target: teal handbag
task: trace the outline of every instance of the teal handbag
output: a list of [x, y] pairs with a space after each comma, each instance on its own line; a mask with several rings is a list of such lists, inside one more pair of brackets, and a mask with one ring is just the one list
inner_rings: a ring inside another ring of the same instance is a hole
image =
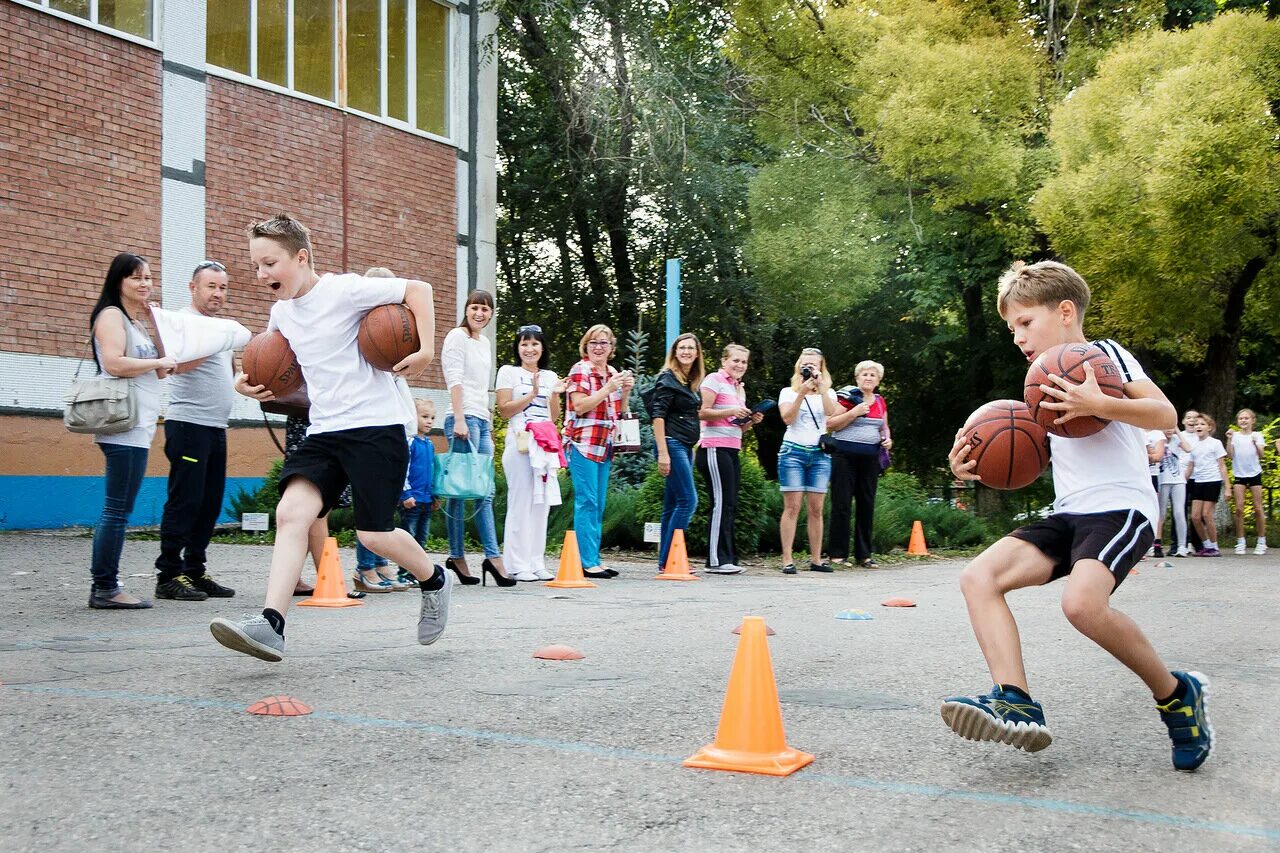
[[476, 445], [468, 440], [470, 452], [459, 453], [454, 450], [455, 437], [451, 437], [449, 452], [436, 455], [433, 476], [433, 496], [449, 499], [478, 500], [489, 497], [493, 493], [495, 476], [493, 458], [479, 453]]

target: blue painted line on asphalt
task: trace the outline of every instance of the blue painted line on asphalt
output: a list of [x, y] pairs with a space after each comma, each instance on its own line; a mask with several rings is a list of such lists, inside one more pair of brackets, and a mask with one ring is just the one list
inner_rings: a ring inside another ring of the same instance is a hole
[[[862, 777], [803, 772], [796, 780], [894, 794], [1010, 806], [1036, 810], [1128, 821], [1185, 830], [1195, 830], [1280, 841], [1280, 829], [1231, 823], [1139, 810], [1115, 808], [1076, 802], [961, 789], [915, 783], [886, 781]], [[409, 730], [435, 735], [511, 745], [537, 747], [559, 752], [588, 754], [600, 757], [665, 764], [679, 764], [682, 759], [624, 748], [491, 731], [343, 713], [316, 711], [310, 717], [347, 725], [371, 728]], [[77, 698], [150, 703], [242, 712], [247, 705], [234, 701], [121, 691], [14, 684], [10, 689], [31, 693]]]
[[114, 632], [110, 634], [76, 635], [49, 638], [44, 640], [12, 643], [8, 644], [0, 640], [0, 645], [11, 645], [6, 649], [0, 648], [0, 652], [9, 651], [25, 651], [56, 648], [59, 643], [98, 642], [132, 637], [188, 631], [208, 626], [207, 620], [198, 623], [134, 629]]

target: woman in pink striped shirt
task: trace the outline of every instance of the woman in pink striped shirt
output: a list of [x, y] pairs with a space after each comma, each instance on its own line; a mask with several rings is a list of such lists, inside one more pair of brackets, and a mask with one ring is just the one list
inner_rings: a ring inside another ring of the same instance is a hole
[[746, 408], [746, 393], [742, 381], [748, 365], [749, 351], [741, 345], [730, 344], [723, 350], [721, 368], [703, 380], [700, 390], [701, 404], [698, 415], [701, 422], [700, 440], [694, 463], [706, 482], [711, 505], [707, 573], [728, 574], [740, 573], [734, 545], [734, 530], [740, 479], [740, 453], [744, 432], [762, 419], [763, 415]]

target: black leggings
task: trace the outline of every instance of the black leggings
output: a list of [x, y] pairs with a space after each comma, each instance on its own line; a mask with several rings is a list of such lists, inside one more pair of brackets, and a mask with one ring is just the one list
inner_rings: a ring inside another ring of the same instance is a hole
[[851, 502], [856, 501], [854, 516], [854, 558], [859, 562], [870, 558], [872, 554], [872, 537], [875, 501], [880, 469], [878, 447], [877, 452], [866, 454], [848, 453], [837, 451], [832, 454], [831, 497], [828, 554], [832, 559], [847, 559], [849, 555]]
[[714, 447], [709, 448], [699, 447], [695, 457], [695, 466], [706, 482], [711, 508], [708, 531], [708, 567], [736, 564], [735, 525], [740, 483], [740, 450]]

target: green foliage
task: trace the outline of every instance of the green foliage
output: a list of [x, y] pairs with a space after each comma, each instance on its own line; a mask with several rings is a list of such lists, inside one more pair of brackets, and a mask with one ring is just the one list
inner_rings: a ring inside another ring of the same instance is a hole
[[264, 512], [270, 514], [270, 523], [273, 529], [276, 506], [279, 500], [279, 480], [284, 459], [280, 458], [273, 462], [262, 484], [256, 491], [248, 492], [241, 486], [230, 501], [235, 516], [239, 517], [246, 513], [255, 513]]
[[[1184, 32], [1147, 32], [1120, 44], [1100, 66], [1098, 74], [1054, 112], [1051, 138], [1060, 159], [1059, 169], [1036, 195], [1034, 212], [1060, 253], [1094, 284], [1104, 328], [1160, 351], [1202, 358], [1208, 339], [1240, 316], [1229, 317], [1227, 297], [1251, 263], [1258, 264], [1256, 297], [1269, 300], [1263, 311], [1276, 315], [1276, 230], [1280, 217], [1280, 158], [1273, 105], [1280, 101], [1280, 22], [1235, 12]], [[1157, 316], [1177, 317], [1177, 324], [1151, 322]]]

